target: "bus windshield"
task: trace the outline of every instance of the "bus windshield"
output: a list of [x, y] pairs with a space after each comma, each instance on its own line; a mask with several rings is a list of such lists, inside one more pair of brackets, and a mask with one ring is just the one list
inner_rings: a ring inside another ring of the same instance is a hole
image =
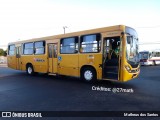
[[138, 56], [138, 42], [136, 37], [132, 36], [127, 36], [127, 42], [126, 57], [128, 62], [132, 65], [138, 64], [139, 61]]
[[140, 52], [139, 54], [139, 58], [140, 60], [143, 59], [148, 59], [149, 55], [149, 52]]
[[139, 64], [138, 49], [139, 49], [138, 46], [138, 37], [136, 36], [138, 36], [135, 30], [129, 27], [126, 27], [126, 31], [125, 31], [127, 35], [126, 38], [126, 58], [128, 63], [133, 67], [137, 67]]

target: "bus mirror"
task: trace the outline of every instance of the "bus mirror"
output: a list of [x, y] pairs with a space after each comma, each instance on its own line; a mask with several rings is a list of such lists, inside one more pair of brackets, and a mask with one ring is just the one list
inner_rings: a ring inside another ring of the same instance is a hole
[[130, 44], [131, 43], [130, 39], [131, 40], [129, 35], [128, 37], [127, 35], [127, 43]]
[[129, 45], [130, 43], [132, 47], [133, 41], [133, 36], [127, 36], [127, 42]]

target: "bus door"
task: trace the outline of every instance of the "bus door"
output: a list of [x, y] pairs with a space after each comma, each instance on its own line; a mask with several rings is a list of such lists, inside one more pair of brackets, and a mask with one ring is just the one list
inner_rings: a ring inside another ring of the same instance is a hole
[[56, 75], [57, 71], [57, 43], [55, 44], [48, 44], [48, 53], [49, 51], [48, 57], [49, 63], [48, 61], [49, 65], [48, 64], [49, 67], [49, 72], [51, 73], [55, 73]]
[[21, 70], [21, 48], [22, 47], [18, 46], [16, 48], [16, 68], [17, 70]]
[[103, 78], [106, 79], [119, 80], [120, 76], [119, 77], [120, 71], [120, 61], [121, 61], [119, 56], [120, 48], [120, 38], [119, 36], [117, 37], [108, 37], [104, 39], [104, 45], [103, 60]]

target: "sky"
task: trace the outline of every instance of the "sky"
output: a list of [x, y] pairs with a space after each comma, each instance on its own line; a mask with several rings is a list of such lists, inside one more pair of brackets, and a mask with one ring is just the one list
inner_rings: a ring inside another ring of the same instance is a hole
[[145, 50], [160, 49], [160, 44], [153, 44], [151, 45], [143, 43], [155, 43], [160, 42], [160, 38], [158, 36], [160, 33], [160, 0], [77, 0], [17, 0], [0, 0], [0, 48], [4, 48], [9, 42], [47, 36], [59, 34], [63, 34], [63, 26], [67, 26], [66, 33], [84, 30], [103, 27], [111, 26], [116, 25], [121, 25], [119, 24], [126, 25], [132, 27], [137, 31], [139, 38], [140, 47], [140, 51]]

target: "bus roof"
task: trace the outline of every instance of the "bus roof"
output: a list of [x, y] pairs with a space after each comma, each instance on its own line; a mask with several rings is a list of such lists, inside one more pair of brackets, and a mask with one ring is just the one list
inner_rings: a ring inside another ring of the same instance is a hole
[[25, 42], [36, 41], [45, 40], [49, 40], [63, 38], [68, 37], [77, 36], [85, 34], [90, 34], [102, 32], [121, 30], [124, 31], [127, 26], [123, 25], [115, 25], [117, 26], [112, 26], [100, 28], [93, 29], [87, 30], [76, 32], [69, 33], [56, 35], [44, 37], [36, 38], [34, 38], [26, 40], [17, 41], [8, 43], [9, 45], [13, 44], [17, 44]]

